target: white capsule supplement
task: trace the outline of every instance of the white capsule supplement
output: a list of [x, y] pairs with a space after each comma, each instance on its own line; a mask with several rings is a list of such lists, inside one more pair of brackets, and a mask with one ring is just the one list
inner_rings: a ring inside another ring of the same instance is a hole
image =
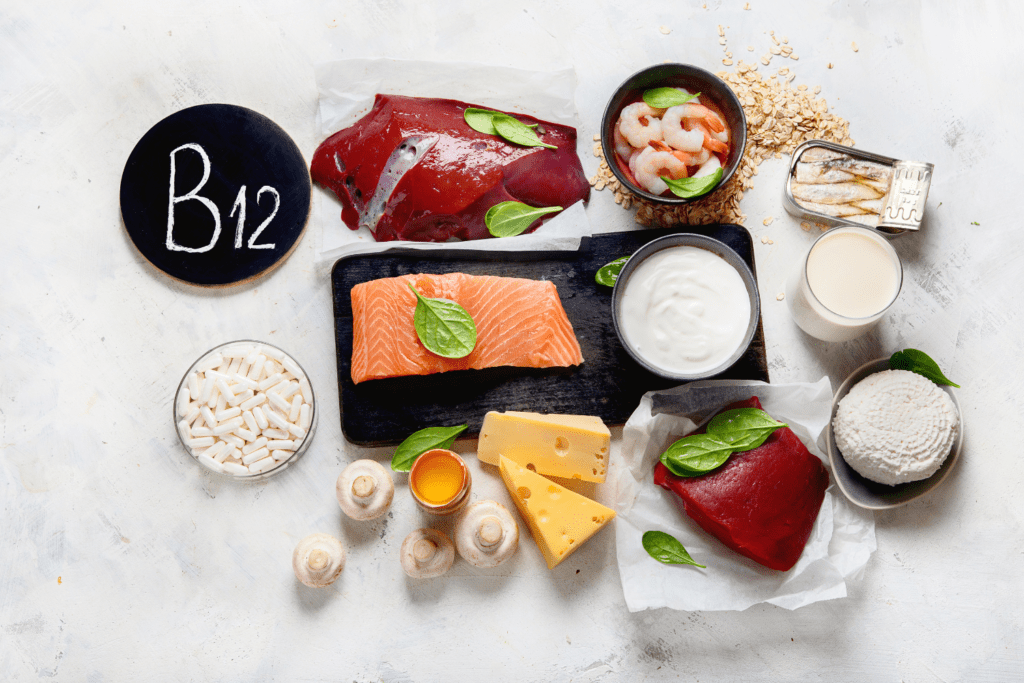
[[201, 383], [198, 376], [198, 373], [194, 372], [189, 374], [188, 385], [190, 396], [193, 401], [197, 401], [201, 394]]
[[291, 410], [289, 402], [278, 393], [274, 392], [271, 392], [267, 394], [270, 403], [276, 408], [286, 413]]
[[213, 414], [218, 423], [241, 415], [241, 409], [237, 407], [233, 407], [231, 408], [227, 408], [219, 413]]
[[249, 469], [243, 465], [235, 463], [225, 463], [222, 465], [224, 472], [235, 475], [246, 475], [250, 474]]
[[279, 462], [270, 457], [268, 457], [263, 460], [257, 462], [249, 466], [250, 473], [256, 474], [264, 472], [278, 466]]
[[239, 477], [268, 473], [295, 458], [307, 445], [315, 418], [312, 389], [298, 364], [284, 353], [263, 345], [236, 344], [213, 350], [201, 358], [186, 374], [174, 397], [175, 429], [189, 453], [210, 470]]
[[255, 433], [247, 429], [243, 428], [238, 428], [233, 433], [240, 437], [246, 441], [251, 442], [255, 441], [257, 437]]
[[243, 464], [249, 465], [250, 464], [268, 456], [270, 452], [265, 446], [247, 455], [243, 456], [242, 460]]
[[182, 417], [187, 414], [190, 402], [190, 395], [188, 387], [182, 387], [178, 392], [176, 408], [178, 417]]
[[267, 399], [266, 393], [259, 393], [240, 404], [241, 409], [244, 411], [252, 410], [258, 406], [262, 405]]

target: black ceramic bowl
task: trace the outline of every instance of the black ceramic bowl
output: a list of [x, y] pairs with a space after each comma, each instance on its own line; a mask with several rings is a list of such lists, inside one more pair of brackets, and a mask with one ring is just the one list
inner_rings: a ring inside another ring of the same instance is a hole
[[[726, 83], [712, 73], [691, 65], [671, 63], [653, 66], [640, 71], [627, 78], [612, 95], [605, 110], [601, 130], [601, 141], [607, 162], [613, 173], [620, 182], [634, 193], [650, 201], [671, 205], [681, 205], [706, 197], [725, 185], [740, 165], [746, 141], [746, 118], [740, 102], [735, 94]], [[730, 153], [723, 170], [722, 180], [707, 193], [698, 197], [686, 199], [671, 195], [667, 196], [655, 195], [634, 184], [618, 166], [614, 152], [613, 131], [621, 110], [627, 105], [641, 100], [644, 91], [656, 87], [682, 87], [691, 92], [700, 92], [702, 101], [705, 97], [715, 104], [724, 117], [729, 131]]]

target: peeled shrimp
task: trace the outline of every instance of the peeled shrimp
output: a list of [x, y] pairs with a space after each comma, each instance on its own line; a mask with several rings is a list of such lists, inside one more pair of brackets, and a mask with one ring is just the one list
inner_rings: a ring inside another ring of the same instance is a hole
[[682, 119], [699, 119], [713, 132], [720, 132], [726, 129], [724, 124], [712, 110], [699, 104], [688, 103], [680, 106], [682, 110], [680, 113]]
[[617, 128], [628, 143], [635, 148], [642, 148], [652, 141], [660, 141], [662, 137], [662, 122], [657, 116], [659, 112], [643, 102], [637, 102], [626, 106], [622, 111]]
[[705, 124], [703, 119], [683, 118], [683, 128], [689, 131], [700, 131], [704, 140], [703, 146], [706, 149], [716, 153], [727, 153], [730, 146], [713, 135], [711, 131]]
[[684, 129], [682, 125], [682, 118], [688, 104], [670, 107], [664, 115], [661, 123], [663, 138], [667, 144], [679, 150], [692, 153], [699, 152], [703, 146], [704, 142], [703, 134], [696, 130], [689, 131]]
[[721, 164], [717, 156], [710, 156], [693, 175], [694, 178], [707, 176], [712, 174], [718, 169], [722, 168]]
[[687, 178], [686, 162], [682, 161], [671, 152], [659, 151], [652, 146], [646, 146], [631, 163], [631, 169], [638, 183], [649, 192], [656, 195], [660, 195], [668, 190], [667, 184], [662, 180], [661, 176], [668, 176], [674, 179]]
[[624, 160], [628, 160], [633, 153], [634, 149], [622, 135], [619, 129], [621, 122], [621, 118], [620, 120], [613, 129], [613, 141], [615, 152], [618, 156]]

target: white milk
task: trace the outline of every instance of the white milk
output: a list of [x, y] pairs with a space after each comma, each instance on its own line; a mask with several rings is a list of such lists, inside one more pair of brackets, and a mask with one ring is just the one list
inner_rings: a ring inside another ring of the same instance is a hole
[[750, 321], [751, 303], [743, 280], [734, 267], [712, 252], [695, 247], [679, 246], [664, 249], [644, 261], [631, 275], [621, 299], [620, 325], [626, 343], [651, 365], [674, 374], [695, 375], [714, 369], [730, 358], [745, 339]]
[[834, 229], [824, 234], [813, 244], [801, 267], [788, 282], [787, 295], [790, 309], [796, 323], [811, 336], [828, 342], [844, 341], [858, 337], [873, 327], [896, 299], [902, 284], [902, 267], [896, 252], [884, 237], [869, 229], [850, 227]]

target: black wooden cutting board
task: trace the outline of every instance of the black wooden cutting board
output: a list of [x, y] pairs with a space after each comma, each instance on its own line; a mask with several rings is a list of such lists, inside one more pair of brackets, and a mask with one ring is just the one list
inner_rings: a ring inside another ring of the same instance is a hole
[[[621, 256], [628, 255], [655, 238], [681, 232], [694, 232], [714, 237], [734, 249], [756, 273], [751, 236], [741, 225], [722, 224], [602, 234], [584, 238], [578, 251], [509, 252], [445, 249], [431, 251], [399, 248], [380, 253], [348, 256], [337, 261], [332, 272], [337, 360], [342, 427], [345, 437], [354, 444], [370, 446], [397, 444], [413, 432], [424, 427], [468, 423], [467, 436], [478, 434], [485, 412], [511, 410], [600, 416], [608, 425], [623, 425], [645, 392], [679, 384], [647, 372], [628, 355], [615, 334], [611, 317], [611, 288], [595, 284], [594, 274], [601, 266]], [[586, 361], [576, 368], [494, 368], [368, 381], [355, 385], [351, 378], [352, 328], [351, 287], [365, 281], [418, 273], [440, 274], [449, 272], [549, 280], [555, 284]], [[715, 378], [768, 380], [763, 329], [761, 323], [747, 353], [731, 368]]]

